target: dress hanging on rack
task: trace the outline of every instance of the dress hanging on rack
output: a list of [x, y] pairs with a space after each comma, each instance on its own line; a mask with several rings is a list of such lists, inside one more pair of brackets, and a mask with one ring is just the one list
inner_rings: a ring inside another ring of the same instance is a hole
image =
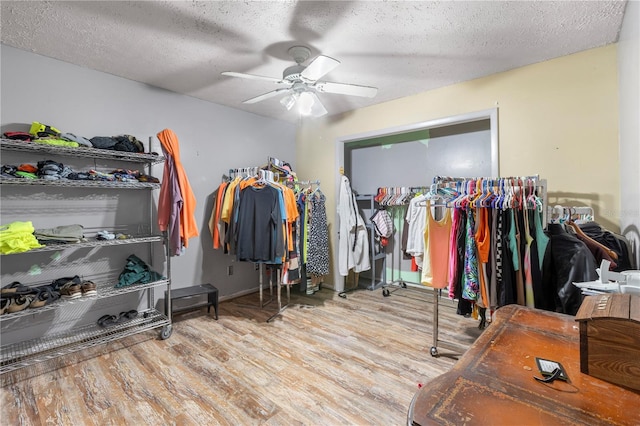
[[329, 274], [329, 248], [328, 229], [324, 194], [318, 190], [307, 197], [311, 207], [310, 211], [311, 219], [309, 224], [307, 268], [307, 273], [316, 277], [321, 277]]

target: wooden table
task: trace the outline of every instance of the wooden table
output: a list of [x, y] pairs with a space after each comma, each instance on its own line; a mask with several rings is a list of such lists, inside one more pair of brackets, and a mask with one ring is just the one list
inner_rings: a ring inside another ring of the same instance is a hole
[[[469, 425], [600, 425], [640, 425], [640, 393], [611, 384], [580, 372], [579, 331], [575, 317], [511, 305], [499, 308], [495, 320], [450, 371], [425, 384], [414, 396], [408, 412], [408, 424], [425, 426], [430, 424]], [[562, 363], [571, 382], [542, 383], [534, 380], [533, 375], [540, 376], [535, 360], [536, 356]]]

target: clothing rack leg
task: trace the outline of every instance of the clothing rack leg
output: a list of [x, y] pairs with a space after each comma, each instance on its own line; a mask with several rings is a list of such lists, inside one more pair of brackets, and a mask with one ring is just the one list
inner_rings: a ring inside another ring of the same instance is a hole
[[438, 342], [439, 324], [438, 325], [439, 314], [438, 310], [439, 304], [439, 298], [438, 296], [439, 290], [433, 289], [434, 300], [433, 301], [433, 344], [430, 350], [430, 352], [433, 357], [438, 356], [438, 351], [437, 346]]
[[[263, 291], [264, 282], [265, 264], [259, 262], [259, 306], [261, 309], [273, 301], [273, 297], [271, 296], [268, 301], [264, 302]], [[251, 305], [242, 305], [240, 304], [237, 306], [241, 306], [255, 308], [255, 306]]]
[[277, 280], [276, 287], [277, 295], [277, 299], [279, 311], [280, 313], [282, 310], [281, 291], [281, 280], [280, 273], [278, 269], [276, 269], [277, 273]]
[[[282, 275], [278, 269], [277, 288], [277, 294], [278, 306], [279, 308], [277, 312], [267, 319], [267, 322], [271, 322], [274, 318], [281, 314], [284, 310], [291, 306], [290, 301], [290, 288], [291, 284], [287, 284], [283, 284], [281, 279]], [[281, 296], [281, 289], [283, 285], [287, 286], [286, 287], [287, 295], [287, 299], [286, 304], [282, 307]], [[313, 308], [316, 306], [310, 305], [306, 305], [300, 304], [299, 307], [302, 308]]]
[[[280, 271], [277, 267], [275, 269], [277, 276], [276, 290], [277, 296], [278, 307], [278, 311], [274, 314], [268, 318], [266, 322], [270, 322], [276, 317], [282, 313], [285, 308], [289, 305], [287, 304], [283, 309], [281, 301], [281, 288], [282, 284], [281, 280]], [[271, 274], [270, 281], [272, 278], [273, 274]]]
[[260, 263], [259, 268], [259, 291], [260, 301], [260, 305], [261, 309], [264, 305], [263, 304], [263, 280], [264, 264]]
[[[407, 282], [404, 281], [402, 277], [402, 262], [403, 258], [402, 251], [402, 236], [404, 229], [404, 215], [400, 214], [399, 218], [400, 225], [398, 235], [399, 239], [397, 245], [394, 236], [393, 249], [391, 253], [391, 280], [389, 283], [385, 283], [382, 287], [383, 296], [388, 297], [391, 293], [388, 287], [393, 287], [397, 290], [399, 288], [407, 288]], [[396, 222], [396, 210], [403, 214], [404, 210], [404, 205], [398, 205], [391, 208], [394, 226]], [[398, 280], [395, 279], [396, 265], [396, 251], [397, 253], [397, 264]], [[419, 284], [418, 282], [413, 284]]]
[[[439, 342], [438, 336], [439, 334], [439, 300], [442, 293], [442, 289], [433, 289], [434, 300], [433, 301], [433, 345], [430, 350], [431, 357], [447, 356], [456, 359], [464, 353], [464, 349], [453, 343]], [[438, 350], [438, 342], [447, 349], [455, 352], [444, 354], [440, 354]]]

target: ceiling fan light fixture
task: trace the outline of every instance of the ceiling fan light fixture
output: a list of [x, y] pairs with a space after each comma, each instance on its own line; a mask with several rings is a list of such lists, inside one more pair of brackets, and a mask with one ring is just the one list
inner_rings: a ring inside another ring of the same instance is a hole
[[287, 110], [291, 110], [291, 109], [294, 105], [295, 104], [297, 99], [296, 96], [297, 94], [293, 93], [295, 94], [290, 94], [284, 97], [280, 100], [280, 102]]
[[306, 116], [311, 115], [313, 107], [315, 103], [314, 98], [311, 93], [307, 92], [303, 92], [299, 94], [298, 105], [298, 109], [301, 115], [305, 115]]
[[221, 73], [226, 76], [254, 80], [260, 80], [275, 83], [279, 88], [243, 101], [246, 104], [252, 104], [287, 93], [279, 102], [290, 112], [297, 103], [297, 112], [303, 116], [320, 117], [329, 113], [317, 95], [317, 93], [328, 93], [348, 95], [373, 98], [377, 93], [377, 88], [352, 84], [330, 82], [319, 80], [339, 65], [340, 61], [325, 55], [319, 55], [307, 65], [303, 65], [311, 55], [311, 50], [304, 46], [293, 46], [287, 51], [293, 58], [296, 64], [288, 67], [283, 71], [282, 79], [228, 71]]

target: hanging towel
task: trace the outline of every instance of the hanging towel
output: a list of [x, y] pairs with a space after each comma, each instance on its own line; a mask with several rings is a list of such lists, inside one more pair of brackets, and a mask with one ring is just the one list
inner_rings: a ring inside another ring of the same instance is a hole
[[161, 143], [163, 152], [166, 158], [158, 205], [158, 223], [161, 231], [169, 231], [170, 254], [174, 256], [182, 254], [183, 248], [187, 248], [189, 239], [199, 235], [195, 218], [196, 199], [193, 193], [186, 174], [181, 164], [178, 138], [172, 130], [164, 129], [156, 135]]

